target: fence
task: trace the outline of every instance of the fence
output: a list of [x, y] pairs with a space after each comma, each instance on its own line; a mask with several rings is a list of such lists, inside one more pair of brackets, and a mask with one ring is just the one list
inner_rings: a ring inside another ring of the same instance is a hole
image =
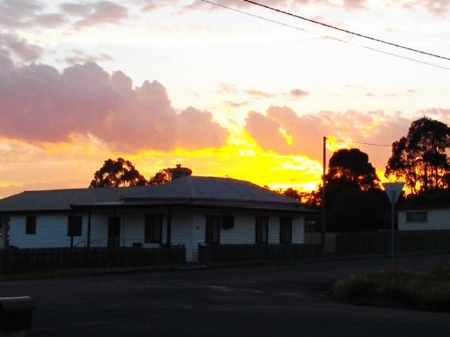
[[238, 244], [204, 245], [199, 245], [199, 262], [213, 262], [236, 261], [241, 261], [276, 260], [282, 260], [286, 259], [293, 260], [297, 260], [318, 257], [321, 255], [320, 245], [310, 244], [263, 244], [259, 245], [251, 244]]
[[108, 267], [112, 268], [123, 267], [135, 267], [184, 263], [186, 255], [185, 246], [170, 248], [154, 248], [122, 247], [113, 249], [109, 248], [48, 248], [14, 249], [12, 248], [0, 250], [0, 273], [6, 273], [25, 271], [33, 271], [70, 268], [101, 268]]
[[[425, 254], [432, 253], [450, 253], [450, 230], [423, 230], [419, 231], [394, 231], [394, 254], [399, 255]], [[389, 255], [391, 252], [391, 231], [381, 231], [379, 232], [339, 233], [336, 237], [336, 256], [342, 256], [375, 255]]]

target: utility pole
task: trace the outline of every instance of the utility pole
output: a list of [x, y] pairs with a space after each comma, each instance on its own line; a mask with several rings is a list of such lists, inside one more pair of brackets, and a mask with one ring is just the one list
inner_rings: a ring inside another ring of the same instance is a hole
[[321, 203], [322, 211], [321, 232], [321, 242], [322, 256], [325, 256], [325, 243], [326, 215], [326, 194], [325, 190], [326, 182], [326, 143], [327, 137], [323, 137], [323, 167], [322, 184]]

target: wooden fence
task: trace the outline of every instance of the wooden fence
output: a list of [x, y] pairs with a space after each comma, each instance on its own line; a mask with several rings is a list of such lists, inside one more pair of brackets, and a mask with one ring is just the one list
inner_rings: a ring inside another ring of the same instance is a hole
[[[425, 254], [434, 253], [450, 253], [450, 230], [423, 230], [419, 231], [394, 231], [394, 254], [399, 255]], [[391, 231], [381, 231], [378, 232], [339, 233], [336, 237], [336, 256], [342, 256], [380, 255], [387, 255], [391, 254]]]
[[247, 261], [270, 260], [298, 260], [319, 257], [321, 253], [320, 245], [310, 244], [263, 244], [259, 245], [251, 244], [231, 244], [209, 245], [199, 245], [199, 262], [213, 262], [236, 261]]
[[103, 268], [134, 267], [158, 265], [185, 263], [186, 252], [184, 246], [171, 248], [153, 248], [123, 247], [113, 249], [107, 248], [48, 248], [14, 249], [12, 248], [0, 250], [0, 273], [9, 273], [23, 271], [32, 271], [71, 268]]

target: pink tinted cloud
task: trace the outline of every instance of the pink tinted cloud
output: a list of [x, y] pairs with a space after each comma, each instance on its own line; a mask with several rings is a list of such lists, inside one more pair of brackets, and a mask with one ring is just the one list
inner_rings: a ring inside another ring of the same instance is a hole
[[249, 95], [253, 97], [254, 98], [269, 98], [274, 97], [274, 95], [269, 93], [258, 90], [245, 90], [244, 92]]
[[139, 2], [142, 7], [141, 10], [144, 12], [151, 12], [159, 9], [167, 5], [167, 0], [142, 0]]
[[100, 140], [113, 149], [133, 153], [142, 150], [155, 150], [168, 151], [185, 146], [190, 149], [196, 149], [223, 146], [229, 133], [217, 123], [213, 121], [210, 113], [191, 108], [179, 113], [172, 107], [165, 88], [161, 83], [145, 81], [142, 85], [133, 88], [131, 79], [122, 72], [107, 73], [95, 63], [78, 64], [67, 68], [61, 73], [51, 66], [39, 64], [16, 68], [10, 59], [0, 55], [0, 136], [37, 144], [48, 142], [71, 142], [74, 135], [92, 136]]
[[[264, 5], [289, 12], [295, 14], [293, 6], [299, 7], [309, 5], [316, 5], [334, 7], [338, 7], [348, 11], [363, 10], [370, 10], [370, 2], [367, 0], [342, 0], [342, 4], [336, 6], [335, 2], [328, 0], [298, 0], [294, 1], [284, 0], [268, 0], [264, 1], [255, 1]], [[401, 7], [415, 9], [423, 9], [437, 16], [447, 15], [450, 11], [450, 2], [447, 0], [395, 0], [384, 5], [387, 7]], [[245, 10], [249, 10], [257, 6], [248, 2], [240, 0], [215, 0], [214, 2], [223, 6]], [[192, 10], [205, 8], [210, 9], [224, 10], [221, 7], [198, 0], [186, 6], [187, 9]]]
[[34, 17], [36, 17], [40, 11], [44, 9], [44, 5], [36, 0], [3, 0], [0, 4], [0, 25], [5, 27], [14, 28], [23, 27], [32, 25]]
[[88, 27], [106, 23], [113, 24], [117, 24], [128, 17], [128, 9], [125, 7], [110, 1], [97, 1], [97, 2], [86, 4], [70, 4], [62, 5], [62, 9], [66, 11], [66, 13], [71, 15], [81, 17], [81, 19], [77, 21], [75, 25], [78, 27]]
[[292, 91], [291, 89], [290, 95], [294, 96], [295, 98], [299, 98], [309, 96], [310, 93], [307, 91], [302, 90], [298, 89], [293, 89]]
[[[305, 155], [318, 161], [322, 161], [322, 142], [324, 136], [344, 141], [337, 144], [343, 148], [348, 146], [359, 148], [368, 154], [371, 161], [377, 169], [383, 170], [391, 153], [390, 145], [395, 141], [406, 135], [412, 121], [424, 115], [444, 121], [450, 121], [450, 110], [438, 109], [432, 109], [418, 112], [415, 118], [405, 117], [398, 113], [392, 116], [382, 111], [370, 111], [364, 112], [352, 110], [343, 112], [331, 111], [323, 111], [299, 116], [291, 108], [271, 106], [264, 114], [253, 112], [247, 117], [245, 128], [254, 140], [265, 150], [269, 150], [286, 155]], [[287, 141], [282, 135], [281, 130], [288, 134], [291, 142]]]
[[8, 55], [13, 55], [17, 57], [23, 61], [30, 62], [34, 61], [40, 58], [43, 52], [43, 50], [40, 46], [33, 44], [28, 43], [25, 39], [20, 38], [14, 34], [0, 34], [0, 50], [3, 50], [3, 54]]
[[96, 56], [92, 55], [88, 55], [86, 54], [82, 51], [78, 50], [73, 50], [73, 55], [65, 58], [65, 60], [68, 64], [73, 65], [80, 63], [94, 62], [107, 61], [113, 61], [112, 57], [106, 54], [101, 54]]

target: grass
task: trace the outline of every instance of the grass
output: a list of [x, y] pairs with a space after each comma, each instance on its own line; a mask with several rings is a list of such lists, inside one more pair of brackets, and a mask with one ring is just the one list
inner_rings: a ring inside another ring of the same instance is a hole
[[333, 298], [343, 302], [361, 305], [402, 308], [429, 311], [439, 311], [450, 312], [450, 267], [440, 267], [421, 272], [410, 271], [398, 268], [393, 268], [363, 275], [355, 276], [336, 282], [332, 287], [330, 294]]

